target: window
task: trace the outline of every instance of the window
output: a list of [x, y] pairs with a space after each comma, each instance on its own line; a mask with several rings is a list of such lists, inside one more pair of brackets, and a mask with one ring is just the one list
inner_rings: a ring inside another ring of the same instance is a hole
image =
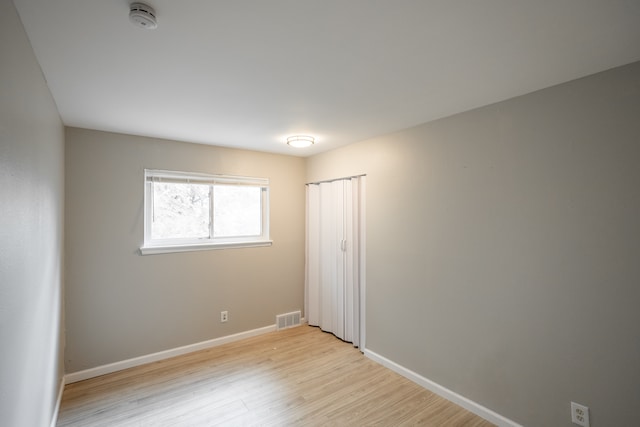
[[269, 179], [216, 175], [212, 175], [145, 169], [145, 190], [144, 245], [141, 249], [141, 254], [148, 254], [221, 248], [265, 246], [270, 245], [268, 216], [269, 186]]

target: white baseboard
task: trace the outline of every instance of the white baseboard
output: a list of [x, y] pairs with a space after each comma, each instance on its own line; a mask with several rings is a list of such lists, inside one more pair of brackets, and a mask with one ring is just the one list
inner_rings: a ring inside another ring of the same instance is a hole
[[213, 347], [255, 336], [271, 332], [276, 330], [276, 324], [222, 337], [159, 352], [143, 356], [133, 358], [72, 373], [65, 375], [65, 383], [68, 384], [110, 373], [145, 364], [169, 358]]
[[473, 401], [450, 390], [410, 370], [368, 349], [364, 349], [365, 356], [378, 363], [390, 369], [421, 386], [446, 399], [481, 417], [486, 420], [495, 424], [500, 427], [522, 427], [521, 425]]
[[65, 384], [65, 377], [63, 377], [60, 381], [60, 385], [58, 391], [56, 402], [52, 416], [50, 427], [56, 427], [60, 407], [63, 393]]

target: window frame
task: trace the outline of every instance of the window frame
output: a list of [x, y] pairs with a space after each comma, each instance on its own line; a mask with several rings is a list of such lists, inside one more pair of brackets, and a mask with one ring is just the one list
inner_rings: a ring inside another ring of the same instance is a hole
[[[269, 227], [269, 179], [242, 176], [222, 175], [216, 175], [155, 169], [144, 169], [144, 242], [140, 249], [141, 255], [233, 248], [242, 248], [270, 246], [274, 243], [270, 240]], [[208, 238], [180, 238], [152, 239], [153, 189], [154, 182], [162, 182], [209, 185], [210, 203], [211, 207], [209, 211], [210, 223]], [[261, 234], [257, 236], [246, 236], [215, 238], [212, 233], [214, 216], [212, 187], [216, 185], [232, 185], [258, 187], [261, 189]]]

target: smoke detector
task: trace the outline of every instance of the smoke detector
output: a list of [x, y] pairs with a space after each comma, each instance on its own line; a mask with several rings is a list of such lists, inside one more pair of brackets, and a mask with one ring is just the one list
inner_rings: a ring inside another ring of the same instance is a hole
[[157, 23], [156, 16], [155, 12], [153, 8], [143, 3], [136, 3], [130, 3], [130, 10], [129, 15], [130, 21], [139, 27], [147, 29], [153, 29], [157, 28]]

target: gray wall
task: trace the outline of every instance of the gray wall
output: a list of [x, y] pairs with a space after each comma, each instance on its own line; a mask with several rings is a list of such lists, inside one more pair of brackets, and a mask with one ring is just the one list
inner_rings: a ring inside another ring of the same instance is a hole
[[312, 181], [362, 173], [367, 173], [367, 348], [526, 426], [570, 426], [570, 400], [590, 406], [592, 427], [640, 425], [640, 102], [640, 62], [313, 157], [307, 161], [307, 181]]
[[12, 1], [2, 0], [0, 6], [0, 426], [48, 426], [51, 421], [63, 372], [63, 341], [61, 330], [64, 174], [64, 131], [55, 106]]
[[[300, 158], [71, 128], [66, 129], [66, 318], [67, 336], [66, 371], [72, 372], [274, 324], [275, 315], [303, 308], [304, 254], [304, 159]], [[203, 251], [142, 256], [137, 252], [143, 241], [143, 168], [264, 177], [270, 178], [270, 230], [274, 244], [270, 247]], [[219, 321], [221, 310], [229, 310], [230, 321], [222, 325]]]

